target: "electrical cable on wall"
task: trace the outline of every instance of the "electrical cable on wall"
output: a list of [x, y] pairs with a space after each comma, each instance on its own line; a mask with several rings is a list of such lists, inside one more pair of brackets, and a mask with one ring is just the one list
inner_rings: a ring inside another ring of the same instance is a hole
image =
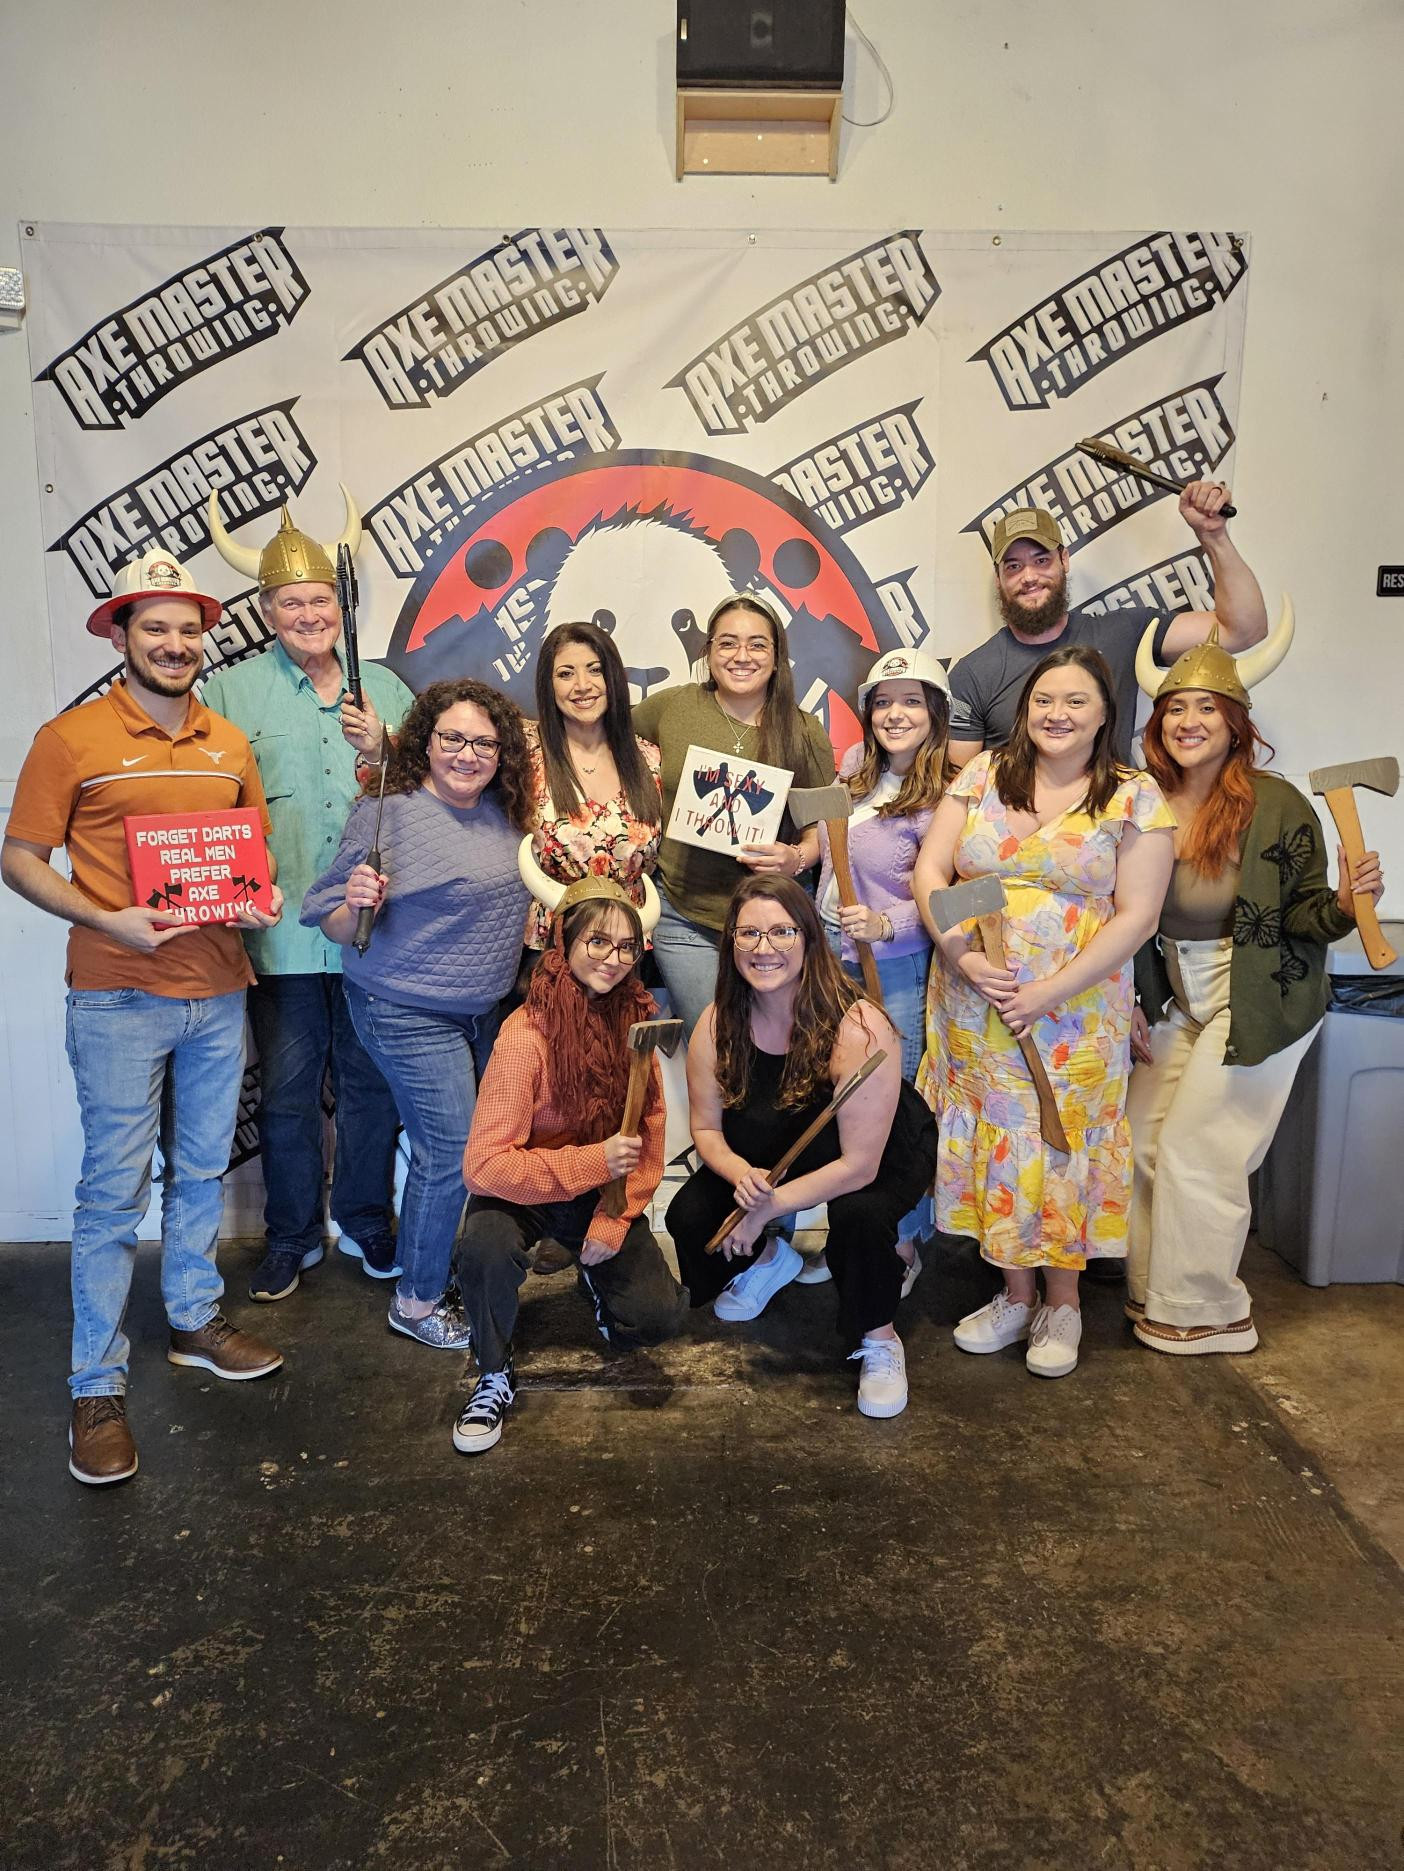
[[877, 66], [888, 91], [888, 104], [877, 118], [866, 120], [858, 120], [844, 113], [843, 121], [853, 127], [875, 127], [885, 122], [890, 116], [895, 105], [895, 88], [888, 67], [850, 9], [847, 17], [859, 39], [869, 52]]

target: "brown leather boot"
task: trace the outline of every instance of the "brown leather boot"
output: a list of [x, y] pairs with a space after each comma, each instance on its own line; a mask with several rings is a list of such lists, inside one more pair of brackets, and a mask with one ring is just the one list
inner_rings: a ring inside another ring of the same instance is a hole
[[238, 1329], [217, 1311], [203, 1327], [195, 1331], [183, 1331], [172, 1328], [167, 1360], [177, 1365], [203, 1367], [223, 1379], [242, 1380], [257, 1378], [273, 1372], [283, 1364], [282, 1354], [271, 1346]]
[[122, 1481], [133, 1475], [138, 1467], [137, 1450], [127, 1422], [124, 1397], [117, 1395], [96, 1395], [74, 1399], [69, 1435], [70, 1453], [69, 1470], [76, 1480], [89, 1485], [105, 1485]]

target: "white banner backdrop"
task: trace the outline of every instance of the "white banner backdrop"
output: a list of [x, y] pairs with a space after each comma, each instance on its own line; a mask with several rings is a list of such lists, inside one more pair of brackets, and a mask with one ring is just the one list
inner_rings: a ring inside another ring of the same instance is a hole
[[210, 545], [204, 509], [212, 486], [238, 542], [261, 547], [289, 498], [299, 525], [328, 540], [342, 529], [341, 480], [366, 514], [360, 561], [362, 652], [383, 655], [416, 687], [445, 674], [483, 675], [531, 710], [532, 655], [547, 627], [568, 617], [594, 617], [615, 634], [637, 696], [687, 675], [707, 612], [730, 589], [751, 587], [774, 599], [787, 622], [797, 693], [843, 747], [857, 731], [848, 701], [879, 649], [924, 640], [945, 658], [967, 650], [993, 627], [987, 536], [1001, 510], [1032, 501], [1057, 513], [1074, 557], [1073, 601], [1198, 609], [1211, 601], [1206, 564], [1166, 494], [1076, 453], [1078, 438], [1098, 434], [1181, 479], [1231, 470], [1249, 258], [1246, 237], [1232, 233], [1054, 234], [642, 232], [603, 228], [443, 231], [161, 229], [40, 225], [26, 242], [37, 451], [55, 675], [60, 700], [77, 699], [107, 679], [114, 659], [81, 625], [119, 565], [160, 538], [227, 604], [210, 659], [238, 658], [266, 641], [254, 598]]

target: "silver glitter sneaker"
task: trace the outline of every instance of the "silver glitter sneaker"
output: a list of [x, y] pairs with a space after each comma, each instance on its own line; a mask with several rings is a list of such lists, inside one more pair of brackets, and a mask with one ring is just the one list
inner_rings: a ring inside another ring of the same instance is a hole
[[432, 1348], [467, 1352], [471, 1347], [470, 1329], [460, 1310], [442, 1298], [427, 1315], [414, 1319], [401, 1312], [397, 1295], [392, 1301], [387, 1316], [390, 1328]]

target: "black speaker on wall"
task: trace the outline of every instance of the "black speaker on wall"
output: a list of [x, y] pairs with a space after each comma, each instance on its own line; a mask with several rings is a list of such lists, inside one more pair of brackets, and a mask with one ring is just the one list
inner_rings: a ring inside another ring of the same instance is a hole
[[844, 54], [845, 0], [678, 0], [677, 77], [678, 86], [730, 88], [741, 87], [842, 90]]

